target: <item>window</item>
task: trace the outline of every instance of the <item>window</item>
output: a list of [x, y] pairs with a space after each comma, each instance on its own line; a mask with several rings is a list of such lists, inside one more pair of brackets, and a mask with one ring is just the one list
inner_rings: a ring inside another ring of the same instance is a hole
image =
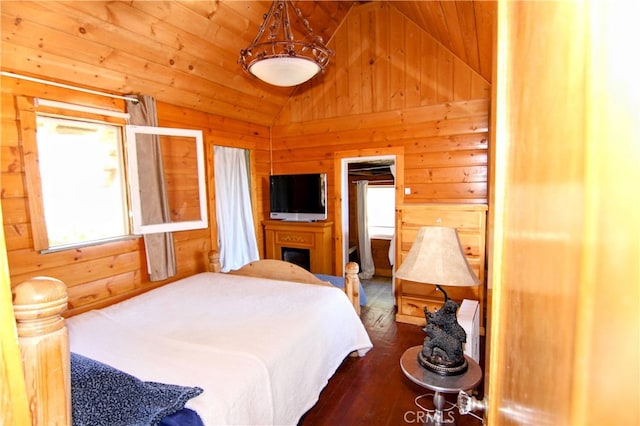
[[83, 245], [91, 242], [129, 235], [128, 203], [125, 183], [122, 130], [121, 126], [105, 123], [73, 119], [36, 114], [37, 132], [36, 136], [43, 212], [48, 242], [47, 248], [57, 248], [66, 246]]
[[395, 188], [392, 186], [375, 186], [369, 185], [367, 191], [367, 205], [368, 229], [370, 237], [380, 236], [393, 237], [395, 228]]
[[[167, 232], [208, 227], [202, 131], [196, 130], [126, 125], [127, 114], [107, 109], [18, 96], [16, 100], [18, 108], [26, 190], [33, 246], [36, 251], [51, 251], [101, 243], [135, 234]], [[148, 215], [158, 204], [151, 205], [144, 195], [152, 192], [167, 206], [161, 213], [166, 216], [160, 221]], [[148, 156], [153, 158], [164, 179], [160, 185], [159, 179], [149, 180]], [[149, 144], [144, 136], [159, 136], [158, 145]], [[154, 153], [151, 157], [142, 148], [151, 148]], [[149, 190], [154, 184], [156, 189], [162, 186], [162, 191]], [[141, 164], [148, 168], [140, 170]]]
[[208, 228], [208, 223], [204, 161], [204, 149], [202, 131], [186, 129], [128, 125], [126, 129], [129, 156], [128, 160], [133, 222], [133, 230], [135, 234], [144, 234]]

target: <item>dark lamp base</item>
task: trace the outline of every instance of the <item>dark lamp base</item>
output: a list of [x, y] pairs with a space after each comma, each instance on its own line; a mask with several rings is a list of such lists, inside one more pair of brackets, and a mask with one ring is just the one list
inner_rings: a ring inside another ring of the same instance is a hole
[[443, 361], [439, 356], [430, 356], [428, 357], [423, 355], [422, 351], [419, 351], [417, 357], [418, 363], [424, 368], [443, 376], [450, 376], [462, 374], [467, 371], [468, 364], [464, 356], [461, 362], [453, 363]]

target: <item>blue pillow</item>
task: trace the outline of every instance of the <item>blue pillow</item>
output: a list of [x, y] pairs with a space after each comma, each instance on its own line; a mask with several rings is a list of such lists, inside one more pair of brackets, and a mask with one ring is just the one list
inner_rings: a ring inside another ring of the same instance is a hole
[[184, 408], [172, 414], [167, 416], [163, 418], [159, 424], [159, 426], [204, 426], [202, 420], [198, 414], [194, 411], [188, 408]]
[[204, 392], [201, 388], [142, 381], [133, 376], [100, 362], [71, 352], [71, 380], [72, 420], [74, 426], [113, 426], [156, 425], [165, 417], [173, 414], [184, 408], [186, 401]]
[[[334, 286], [339, 288], [344, 289], [345, 283], [344, 284], [345, 279], [342, 277], [323, 274], [313, 274], [321, 280], [326, 281], [330, 283]], [[366, 305], [367, 301], [366, 296], [361, 282], [359, 288], [359, 292], [360, 304], [361, 306]]]

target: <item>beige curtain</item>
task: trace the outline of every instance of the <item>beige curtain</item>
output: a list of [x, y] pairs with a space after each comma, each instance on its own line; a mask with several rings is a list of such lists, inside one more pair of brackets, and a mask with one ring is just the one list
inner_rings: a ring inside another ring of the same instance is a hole
[[368, 228], [367, 205], [367, 199], [368, 181], [357, 181], [357, 218], [359, 241], [359, 247], [360, 269], [359, 277], [362, 279], [371, 279], [375, 273], [375, 267], [372, 255], [371, 242]]
[[[144, 224], [166, 223], [170, 221], [169, 208], [166, 196], [166, 187], [159, 136], [139, 134], [136, 140], [140, 189], [140, 197], [142, 208], [142, 220]], [[174, 276], [176, 272], [176, 263], [172, 233], [166, 233], [145, 234], [144, 239], [147, 261], [147, 266], [151, 281], [158, 281]], [[153, 97], [143, 95], [137, 97], [139, 102], [126, 101], [131, 124], [158, 127], [156, 103]]]

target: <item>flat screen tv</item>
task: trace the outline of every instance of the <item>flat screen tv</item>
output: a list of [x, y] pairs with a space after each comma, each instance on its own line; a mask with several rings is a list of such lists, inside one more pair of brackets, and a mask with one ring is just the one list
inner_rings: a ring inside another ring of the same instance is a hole
[[314, 173], [312, 174], [297, 174], [275, 175], [270, 175], [270, 218], [293, 221], [311, 221], [326, 220], [327, 216], [326, 199], [326, 173]]

